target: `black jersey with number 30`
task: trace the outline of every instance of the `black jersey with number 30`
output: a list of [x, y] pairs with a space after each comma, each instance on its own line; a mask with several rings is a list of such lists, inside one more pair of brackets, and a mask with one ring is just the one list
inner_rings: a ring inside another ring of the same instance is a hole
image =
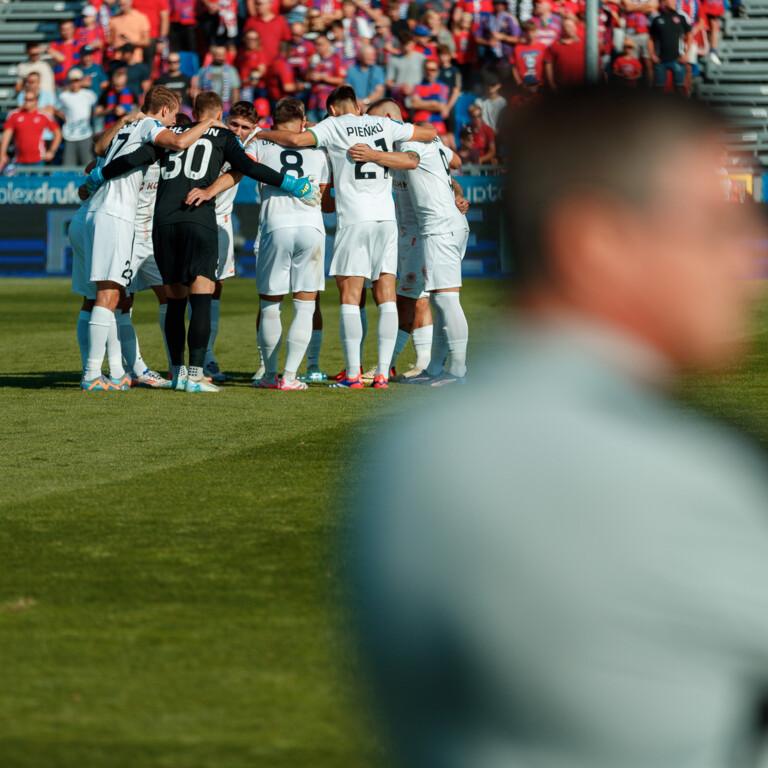
[[[207, 188], [217, 179], [225, 162], [229, 162], [232, 168], [258, 181], [276, 186], [281, 184], [283, 175], [264, 165], [255, 162], [246, 154], [240, 141], [231, 130], [213, 126], [199, 139], [188, 148], [178, 152], [165, 152], [160, 159], [160, 173], [155, 210], [155, 225], [161, 225], [188, 222], [216, 229], [215, 199], [201, 203], [198, 207], [186, 205], [184, 201], [192, 188]], [[177, 134], [188, 130], [189, 126], [171, 128]]]

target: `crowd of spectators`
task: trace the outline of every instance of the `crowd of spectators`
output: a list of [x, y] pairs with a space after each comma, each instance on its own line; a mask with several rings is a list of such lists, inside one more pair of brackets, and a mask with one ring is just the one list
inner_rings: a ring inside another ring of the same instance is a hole
[[[14, 164], [30, 165], [50, 162], [54, 156], [65, 165], [80, 165], [90, 158], [92, 134], [140, 105], [151, 83], [161, 83], [177, 91], [188, 114], [197, 91], [214, 89], [228, 106], [241, 98], [255, 103], [262, 125], [269, 125], [270, 107], [285, 94], [304, 100], [310, 120], [323, 119], [327, 94], [344, 81], [354, 86], [362, 108], [386, 94], [400, 103], [408, 119], [429, 121], [468, 164], [493, 165], [503, 159], [504, 149], [496, 139], [499, 125], [532, 100], [585, 80], [585, 0], [343, 0], [98, 0], [84, 7], [79, 18], [59, 23], [59, 38], [49, 44], [29, 43], [26, 60], [18, 65], [18, 110], [7, 117], [0, 142], [0, 168], [9, 163], [9, 146], [15, 147]], [[701, 55], [716, 65], [719, 20], [725, 11], [722, 0], [613, 0], [599, 5], [599, 69], [601, 76], [631, 87], [662, 87], [687, 92]]]

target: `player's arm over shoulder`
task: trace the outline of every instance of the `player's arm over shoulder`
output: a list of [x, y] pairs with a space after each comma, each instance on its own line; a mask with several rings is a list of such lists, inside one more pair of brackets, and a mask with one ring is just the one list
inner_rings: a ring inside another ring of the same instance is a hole
[[315, 134], [310, 130], [305, 131], [298, 133], [286, 130], [263, 130], [258, 133], [256, 137], [258, 141], [270, 141], [284, 147], [313, 147], [317, 145]]
[[104, 180], [109, 180], [117, 177], [129, 172], [137, 167], [150, 165], [157, 161], [162, 153], [153, 144], [142, 144], [138, 148], [131, 152], [121, 156], [111, 162], [102, 169], [102, 173]]
[[130, 123], [143, 118], [141, 113], [132, 112], [131, 114], [125, 115], [118, 119], [110, 126], [100, 133], [94, 134], [93, 138], [94, 146], [94, 153], [99, 157], [105, 156], [112, 141], [121, 129]]
[[434, 140], [437, 136], [436, 129], [431, 125], [427, 125], [423, 124], [415, 125], [408, 123], [403, 123], [402, 128], [407, 135], [396, 135], [395, 138], [404, 141], [429, 142]]
[[[256, 162], [247, 154], [239, 140], [231, 131], [225, 131], [224, 158], [231, 165], [233, 170], [248, 176], [256, 181], [282, 188], [284, 176], [263, 163]], [[259, 138], [264, 130], [258, 134]]]
[[162, 148], [174, 151], [180, 151], [186, 149], [203, 136], [206, 131], [219, 121], [209, 117], [190, 127], [185, 129], [176, 128], [172, 129], [164, 127], [157, 121], [156, 129], [152, 131], [151, 137], [154, 144]]
[[417, 151], [393, 151], [393, 152], [377, 150], [366, 144], [362, 143], [358, 143], [349, 148], [348, 153], [350, 159], [355, 162], [372, 162], [380, 165], [384, 167], [400, 170], [412, 170], [416, 168], [421, 160]]

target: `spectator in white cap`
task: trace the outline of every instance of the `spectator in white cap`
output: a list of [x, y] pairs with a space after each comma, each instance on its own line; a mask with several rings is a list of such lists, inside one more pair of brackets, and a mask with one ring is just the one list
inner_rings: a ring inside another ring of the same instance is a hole
[[91, 114], [97, 100], [96, 96], [90, 88], [84, 87], [84, 74], [82, 70], [76, 67], [70, 70], [68, 74], [68, 87], [60, 93], [57, 114], [63, 120], [62, 135], [64, 140], [63, 157], [63, 166], [84, 166], [92, 159], [93, 155], [91, 138], [93, 134], [93, 130], [91, 122]]

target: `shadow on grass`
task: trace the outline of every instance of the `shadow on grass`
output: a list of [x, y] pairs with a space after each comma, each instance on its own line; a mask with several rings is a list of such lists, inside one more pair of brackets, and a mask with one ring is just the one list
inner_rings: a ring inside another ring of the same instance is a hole
[[32, 372], [23, 372], [10, 374], [6, 373], [0, 373], [0, 388], [37, 389], [71, 389], [79, 383], [81, 376], [79, 371], [34, 371]]

